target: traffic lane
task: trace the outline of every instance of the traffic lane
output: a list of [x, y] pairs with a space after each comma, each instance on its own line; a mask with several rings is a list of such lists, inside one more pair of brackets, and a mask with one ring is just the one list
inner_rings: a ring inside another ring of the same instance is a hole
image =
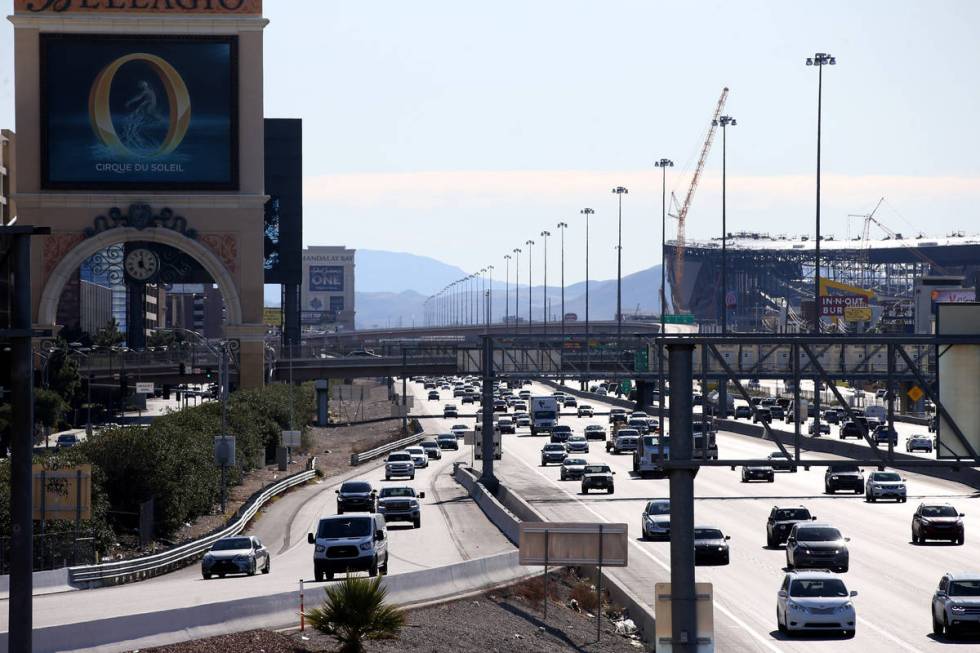
[[[944, 571], [968, 566], [978, 553], [969, 542], [966, 547], [937, 547], [939, 553], [933, 554], [933, 547], [913, 547], [909, 540], [909, 524], [918, 493], [945, 500], [976, 502], [969, 488], [910, 474], [911, 501], [905, 504], [863, 504], [863, 498], [823, 496], [822, 469], [794, 474], [779, 473], [776, 484], [740, 484], [738, 475], [725, 468], [703, 468], [696, 482], [696, 521], [717, 525], [732, 536], [732, 566], [699, 569], [699, 577], [712, 581], [722, 596], [754, 595], [753, 604], [775, 607], [775, 593], [782, 578], [785, 552], [765, 549], [765, 521], [773, 504], [804, 503], [822, 520], [831, 522], [852, 538], [852, 568], [844, 577], [849, 586], [862, 592], [857, 603], [861, 624], [867, 627], [847, 650], [853, 650], [870, 635], [891, 643], [877, 650], [903, 650], [883, 633], [900, 633], [914, 642], [929, 630], [928, 601], [935, 583]], [[668, 496], [666, 481], [626, 481], [632, 457], [608, 455], [601, 452], [588, 456], [593, 460], [605, 460], [618, 472], [616, 496], [577, 497], [577, 483], [559, 482], [557, 466], [536, 470], [564, 488], [574, 502], [600, 505], [602, 516], [612, 521], [626, 521], [631, 526], [631, 537], [639, 533], [639, 519], [645, 499]], [[761, 457], [771, 450], [770, 445], [750, 438], [722, 433], [718, 445], [738, 457]], [[509, 438], [504, 451], [523, 454], [519, 460], [533, 467], [542, 438]], [[761, 620], [755, 608], [738, 617], [747, 624], [756, 621], [759, 628], [775, 628], [770, 609], [764, 610]], [[659, 551], [664, 558], [669, 560], [669, 543], [643, 543]], [[563, 519], [582, 520], [581, 508], [559, 516]], [[561, 504], [552, 499], [542, 502], [545, 509]], [[891, 566], [881, 571], [882, 563]], [[911, 566], [915, 573], [904, 571]]]

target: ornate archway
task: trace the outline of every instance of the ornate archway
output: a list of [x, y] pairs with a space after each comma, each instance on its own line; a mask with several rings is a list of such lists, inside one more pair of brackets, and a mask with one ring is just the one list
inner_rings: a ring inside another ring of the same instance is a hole
[[54, 325], [57, 320], [57, 311], [63, 288], [73, 274], [86, 259], [112, 245], [134, 241], [159, 243], [171, 246], [184, 252], [196, 260], [210, 275], [221, 291], [226, 305], [228, 326], [242, 324], [242, 308], [238, 289], [226, 266], [213, 252], [200, 242], [177, 230], [163, 227], [149, 227], [140, 229], [133, 227], [117, 227], [102, 231], [82, 240], [65, 254], [46, 277], [37, 312], [37, 323], [43, 325]]

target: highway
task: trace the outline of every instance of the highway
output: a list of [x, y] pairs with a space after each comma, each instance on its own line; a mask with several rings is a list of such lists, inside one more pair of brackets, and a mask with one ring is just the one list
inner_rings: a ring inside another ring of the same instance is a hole
[[[696, 523], [716, 526], [732, 537], [730, 566], [698, 566], [697, 579], [713, 583], [715, 590], [715, 627], [719, 651], [913, 651], [950, 649], [952, 645], [932, 637], [929, 607], [932, 593], [944, 571], [975, 568], [980, 557], [980, 544], [971, 525], [980, 506], [973, 488], [912, 473], [901, 474], [909, 480], [909, 502], [866, 504], [862, 496], [823, 494], [823, 468], [777, 473], [775, 484], [742, 484], [738, 473], [725, 468], [704, 468], [695, 480]], [[559, 521], [601, 521], [629, 523], [631, 544], [629, 568], [614, 572], [636, 593], [652, 602], [654, 582], [669, 581], [670, 542], [640, 541], [640, 517], [646, 499], [668, 497], [667, 480], [631, 479], [632, 457], [606, 454], [602, 443], [593, 441], [589, 460], [607, 462], [616, 472], [616, 494], [580, 496], [578, 482], [559, 481], [559, 466], [540, 467], [540, 450], [548, 438], [531, 436], [525, 428], [514, 435], [503, 435], [503, 458], [497, 467], [500, 481], [523, 496], [548, 519]], [[826, 634], [787, 637], [777, 632], [775, 617], [776, 593], [784, 575], [785, 557], [784, 549], [767, 549], [765, 535], [766, 518], [772, 505], [805, 505], [822, 521], [830, 522], [850, 538], [850, 570], [843, 575], [848, 588], [860, 592], [854, 600], [858, 616], [857, 635], [849, 640]], [[942, 544], [911, 545], [910, 517], [921, 500], [951, 501], [966, 516], [966, 544], [960, 547]], [[763, 458], [776, 447], [754, 438], [721, 432], [717, 439], [722, 458]], [[563, 415], [560, 421], [578, 433], [589, 423], [608, 425], [606, 416], [582, 419]], [[551, 388], [535, 384], [532, 394], [551, 394]], [[420, 405], [426, 403], [420, 384], [413, 384]], [[597, 399], [587, 401], [601, 411], [611, 405]]]
[[[160, 577], [119, 586], [34, 596], [34, 628], [89, 621], [102, 618], [197, 606], [209, 603], [296, 590], [300, 578], [306, 581], [308, 602], [324, 584], [313, 581], [312, 548], [306, 537], [320, 517], [336, 513], [334, 490], [347, 478], [368, 480], [375, 486], [408, 484], [426, 493], [422, 508], [422, 527], [416, 530], [407, 524], [397, 523], [390, 526], [390, 574], [398, 574], [473, 559], [507, 550], [513, 547], [451, 477], [453, 460], [469, 459], [470, 453], [462, 446], [459, 452], [446, 451], [442, 460], [433, 460], [428, 468], [419, 470], [414, 481], [401, 480], [385, 481], [382, 459], [340, 477], [302, 486], [267, 506], [248, 533], [259, 537], [272, 554], [272, 573], [202, 580], [199, 563]], [[0, 632], [8, 630], [8, 611], [0, 611]]]

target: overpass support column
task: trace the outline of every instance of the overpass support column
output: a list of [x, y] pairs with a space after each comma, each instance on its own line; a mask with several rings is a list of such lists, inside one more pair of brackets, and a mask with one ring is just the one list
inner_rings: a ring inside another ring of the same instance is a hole
[[493, 470], [494, 454], [494, 424], [493, 391], [494, 378], [493, 365], [493, 344], [490, 336], [482, 336], [482, 421], [481, 432], [482, 470], [480, 482], [491, 491], [496, 491], [498, 483]]
[[314, 384], [316, 395], [317, 417], [317, 426], [324, 427], [328, 425], [329, 417], [328, 409], [329, 401], [329, 380], [325, 379], [315, 380]]
[[672, 650], [678, 653], [695, 653], [697, 649], [697, 612], [695, 584], [694, 537], [694, 478], [698, 469], [691, 466], [693, 450], [692, 407], [693, 377], [692, 366], [693, 344], [668, 344], [669, 380], [671, 388], [669, 442], [670, 459], [669, 472], [671, 531], [670, 553], [671, 557]]

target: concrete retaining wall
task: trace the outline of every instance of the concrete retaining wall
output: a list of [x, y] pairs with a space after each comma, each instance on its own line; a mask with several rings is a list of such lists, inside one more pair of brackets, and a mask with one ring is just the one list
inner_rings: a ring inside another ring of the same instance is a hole
[[[74, 590], [79, 588], [71, 586], [69, 576], [69, 570], [67, 567], [48, 571], [33, 572], [33, 596]], [[9, 587], [10, 579], [9, 575], [2, 575], [0, 578], [0, 600], [7, 600], [9, 597]]]

